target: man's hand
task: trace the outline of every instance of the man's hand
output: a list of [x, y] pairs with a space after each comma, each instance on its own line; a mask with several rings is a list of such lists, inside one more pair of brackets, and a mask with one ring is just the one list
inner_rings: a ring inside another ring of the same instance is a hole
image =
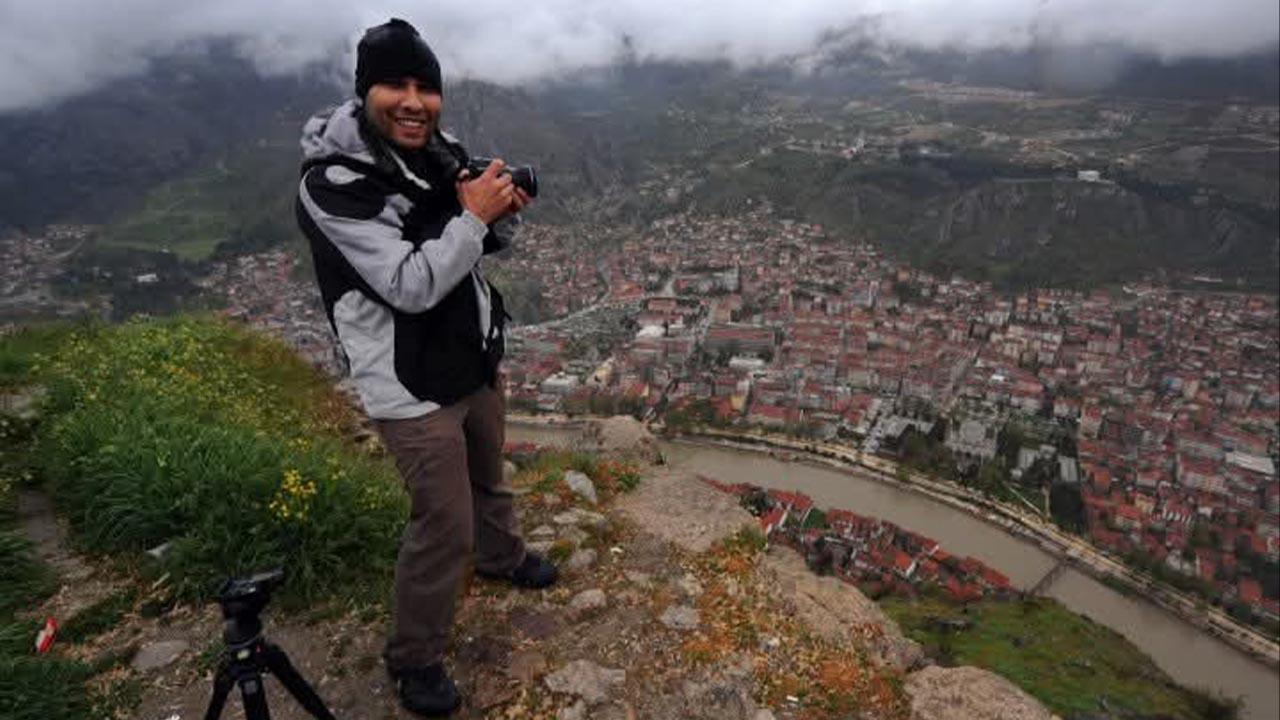
[[511, 215], [518, 213], [532, 201], [532, 198], [523, 190], [518, 187], [515, 187], [511, 205], [508, 214]]
[[[481, 175], [474, 179], [465, 178], [458, 182], [457, 189], [459, 200], [463, 208], [474, 215], [487, 225], [512, 212], [517, 202], [521, 208], [529, 197], [516, 188], [509, 174], [499, 174], [505, 165], [501, 159], [494, 159]], [[523, 201], [519, 195], [524, 195]]]

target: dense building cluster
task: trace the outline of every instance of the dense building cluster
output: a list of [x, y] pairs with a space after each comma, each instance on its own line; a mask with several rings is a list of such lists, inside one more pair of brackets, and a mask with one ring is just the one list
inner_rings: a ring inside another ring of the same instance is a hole
[[1008, 578], [975, 558], [954, 556], [942, 549], [937, 541], [880, 519], [865, 517], [844, 509], [818, 510], [807, 495], [773, 489], [767, 491], [749, 484], [728, 484], [703, 477], [705, 482], [722, 491], [735, 495], [758, 516], [760, 530], [768, 540], [789, 545], [804, 554], [813, 569], [857, 585], [873, 595], [888, 593], [910, 595], [934, 590], [959, 603], [969, 602], [986, 597], [1009, 598], [1017, 593]]
[[[818, 225], [779, 220], [764, 206], [737, 218], [674, 217], [658, 221], [604, 255], [598, 263], [606, 288], [570, 322], [517, 328], [508, 369], [515, 400], [547, 411], [629, 407], [726, 426], [761, 426], [854, 445], [873, 452], [899, 451], [904, 434], [914, 432], [944, 446], [958, 476], [998, 463], [1005, 481], [1037, 475], [1081, 498], [1082, 531], [1101, 548], [1202, 582], [1199, 588], [1224, 604], [1242, 605], [1257, 618], [1277, 620], [1276, 564], [1280, 561], [1280, 484], [1276, 479], [1277, 419], [1280, 408], [1280, 319], [1275, 296], [1232, 292], [1207, 282], [1186, 291], [1147, 282], [1089, 292], [1046, 288], [1008, 295], [985, 283], [933, 275], [902, 264], [853, 239], [831, 237]], [[628, 334], [604, 347], [582, 341], [595, 333], [630, 319]], [[592, 308], [614, 313], [606, 323], [594, 318]], [[557, 266], [545, 249], [539, 265]]]

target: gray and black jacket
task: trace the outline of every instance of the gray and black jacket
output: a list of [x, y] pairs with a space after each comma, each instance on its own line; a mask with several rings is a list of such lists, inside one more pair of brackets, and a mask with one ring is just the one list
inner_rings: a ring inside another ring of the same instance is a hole
[[461, 399], [494, 379], [504, 347], [503, 327], [506, 319], [500, 296], [479, 273], [481, 255], [506, 247], [514, 233], [515, 219], [495, 223], [492, 228], [460, 207], [455, 188], [456, 167], [467, 158], [460, 144], [443, 133], [435, 134], [425, 150], [413, 154], [397, 153], [366, 126], [360, 101], [353, 100], [312, 118], [305, 126], [302, 141], [304, 161], [296, 208], [298, 223], [310, 241], [317, 280], [328, 315], [349, 363], [350, 374], [370, 418], [399, 419], [420, 416]]

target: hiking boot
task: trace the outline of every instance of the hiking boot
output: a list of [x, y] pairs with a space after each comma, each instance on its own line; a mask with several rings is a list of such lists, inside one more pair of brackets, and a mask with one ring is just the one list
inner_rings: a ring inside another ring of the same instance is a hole
[[461, 699], [455, 684], [449, 677], [442, 663], [435, 663], [426, 667], [400, 669], [391, 671], [401, 704], [406, 710], [428, 717], [442, 717], [451, 714], [459, 705]]
[[554, 584], [558, 579], [558, 570], [553, 564], [539, 554], [529, 551], [519, 565], [505, 576], [477, 571], [483, 577], [508, 581], [517, 587], [529, 589], [542, 589]]

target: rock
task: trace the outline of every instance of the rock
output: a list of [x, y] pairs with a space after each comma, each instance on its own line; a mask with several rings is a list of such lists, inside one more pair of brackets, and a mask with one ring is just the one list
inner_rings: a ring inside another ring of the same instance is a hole
[[686, 704], [685, 711], [681, 716], [709, 720], [754, 720], [757, 709], [751, 693], [753, 682], [749, 667], [726, 667], [722, 666], [702, 680], [686, 680], [683, 687], [683, 696]]
[[593, 505], [598, 504], [598, 498], [594, 484], [586, 474], [575, 470], [569, 470], [565, 472], [564, 479], [570, 490]]
[[629, 570], [624, 572], [625, 577], [632, 583], [642, 588], [648, 588], [652, 586], [652, 581], [651, 576], [647, 573], [637, 571]]
[[899, 627], [873, 602], [852, 586], [835, 578], [818, 576], [811, 572], [799, 555], [789, 548], [773, 546], [765, 555], [758, 572], [759, 585], [766, 588], [789, 608], [817, 634], [831, 641], [848, 640], [866, 648], [870, 657], [878, 663], [900, 671], [906, 671], [923, 665], [924, 654], [919, 645], [905, 637]]
[[696, 598], [702, 594], [703, 589], [697, 578], [691, 573], [686, 573], [677, 583], [679, 589], [687, 598], [692, 599]]
[[490, 672], [485, 672], [478, 675], [473, 681], [473, 688], [470, 694], [471, 705], [481, 710], [487, 710], [509, 702], [516, 696], [517, 690], [507, 678]]
[[139, 672], [146, 672], [163, 668], [171, 664], [190, 648], [189, 643], [181, 640], [151, 642], [141, 647], [131, 662], [132, 668]]
[[605, 701], [613, 687], [626, 681], [626, 671], [606, 668], [588, 660], [575, 660], [559, 670], [548, 675], [545, 679], [545, 683], [552, 692], [567, 694], [582, 698], [588, 703], [595, 703]]
[[911, 701], [911, 720], [1058, 720], [1055, 716], [1034, 699], [1005, 679], [987, 671], [972, 667], [941, 668], [929, 667], [908, 676], [904, 688]]
[[759, 708], [756, 712], [752, 719], [753, 720], [776, 720], [774, 713], [767, 708]]
[[576, 526], [585, 525], [595, 527], [602, 527], [607, 524], [607, 520], [604, 515], [595, 512], [574, 508], [558, 514], [553, 517], [553, 521], [556, 525], [567, 526]]
[[615, 702], [591, 710], [590, 720], [636, 720], [637, 715], [634, 710], [629, 704]]
[[587, 720], [587, 704], [580, 700], [576, 700], [574, 704], [565, 708], [561, 708], [557, 713], [556, 720]]
[[662, 539], [676, 544], [685, 550], [696, 553], [705, 552], [715, 542], [732, 535], [745, 526], [754, 526], [756, 521], [746, 510], [740, 507], [734, 498], [711, 487], [691, 473], [667, 468], [650, 474], [635, 492], [622, 495], [615, 505], [642, 529]]
[[607, 605], [607, 597], [603, 590], [599, 589], [589, 589], [578, 594], [571, 600], [569, 605], [571, 609], [579, 612], [584, 611], [602, 608]]
[[671, 606], [660, 615], [660, 621], [669, 628], [685, 631], [689, 631], [697, 629], [700, 623], [699, 613], [695, 608], [688, 606]]
[[542, 653], [531, 650], [521, 650], [512, 653], [507, 663], [506, 672], [508, 676], [523, 683], [531, 683], [544, 673], [547, 667], [546, 657]]
[[544, 524], [537, 527], [530, 531], [529, 536], [533, 538], [543, 539], [554, 538], [556, 533], [555, 528], [549, 525]]
[[545, 557], [551, 550], [554, 546], [555, 542], [551, 540], [538, 540], [534, 541], [527, 541], [525, 544], [526, 549], [537, 553]]
[[626, 606], [630, 606], [647, 605], [646, 596], [637, 590], [630, 588], [626, 588], [616, 593], [615, 598], [618, 604]]
[[156, 560], [162, 560], [172, 546], [172, 542], [165, 542], [146, 551], [147, 555]]
[[590, 568], [596, 562], [597, 554], [595, 550], [589, 549], [580, 549], [573, 552], [569, 558], [565, 563], [565, 568], [570, 571], [579, 572]]
[[45, 386], [30, 386], [28, 387], [20, 388], [13, 392], [0, 394], [0, 416], [7, 416], [23, 420], [33, 420], [39, 416], [40, 407], [47, 394]]
[[576, 443], [581, 449], [639, 461], [648, 464], [659, 464], [663, 462], [662, 454], [655, 439], [644, 424], [628, 416], [617, 416], [605, 419], [588, 421]]
[[561, 534], [562, 537], [570, 541], [575, 545], [579, 546], [586, 542], [589, 537], [587, 533], [576, 526], [567, 526]]
[[510, 622], [513, 627], [531, 640], [545, 640], [557, 634], [562, 629], [562, 622], [556, 613], [552, 611], [516, 611], [511, 615]]

